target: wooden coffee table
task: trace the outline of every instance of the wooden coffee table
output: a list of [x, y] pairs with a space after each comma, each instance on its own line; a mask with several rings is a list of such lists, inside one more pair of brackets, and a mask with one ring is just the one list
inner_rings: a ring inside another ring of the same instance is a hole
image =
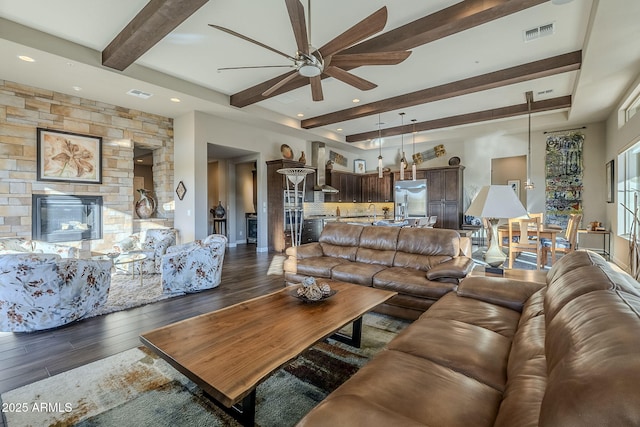
[[[337, 293], [325, 301], [314, 303], [306, 303], [294, 297], [295, 287], [290, 287], [219, 310], [182, 321], [144, 333], [140, 336], [141, 342], [194, 382], [220, 406], [236, 418], [244, 425], [254, 425], [256, 388], [267, 377], [319, 341], [334, 334], [345, 325], [354, 322], [352, 342], [358, 346], [363, 314], [394, 296], [394, 292], [341, 282], [327, 281]], [[241, 402], [241, 407], [233, 406]]]

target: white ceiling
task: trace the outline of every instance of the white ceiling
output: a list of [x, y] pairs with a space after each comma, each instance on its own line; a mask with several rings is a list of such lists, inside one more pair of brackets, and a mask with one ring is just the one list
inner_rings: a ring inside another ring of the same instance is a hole
[[[525, 103], [525, 92], [533, 90], [535, 100], [573, 95], [573, 107], [568, 111], [538, 113], [533, 129], [566, 128], [604, 120], [640, 72], [640, 53], [636, 45], [640, 36], [640, 0], [576, 0], [563, 6], [548, 2], [416, 48], [407, 60], [396, 66], [371, 66], [354, 69], [353, 73], [378, 84], [376, 89], [364, 92], [331, 78], [323, 80], [324, 101], [312, 102], [309, 85], [241, 109], [229, 106], [229, 95], [284, 73], [287, 69], [217, 71], [219, 67], [288, 64], [287, 60], [274, 53], [209, 27], [209, 23], [224, 26], [294, 56], [296, 47], [284, 0], [211, 0], [123, 72], [101, 66], [100, 53], [144, 6], [147, 0], [0, 0], [0, 78], [170, 117], [177, 117], [190, 111], [198, 110], [291, 133], [306, 139], [325, 140], [335, 145], [369, 148], [373, 143], [344, 144], [344, 136], [377, 129], [378, 116], [371, 116], [330, 125], [320, 129], [300, 130], [298, 112], [308, 118], [353, 107], [352, 99], [358, 98], [362, 104], [582, 49], [583, 61], [581, 70], [538, 79], [404, 109], [406, 124], [412, 119], [422, 121]], [[311, 43], [318, 47], [381, 7], [387, 5], [389, 16], [384, 32], [460, 2], [453, 0], [350, 0], [315, 0], [311, 10]], [[417, 142], [461, 138], [497, 131], [526, 132], [526, 117], [420, 133]], [[523, 30], [552, 22], [556, 25], [554, 35], [523, 43]], [[383, 128], [400, 125], [399, 110], [382, 114]], [[139, 89], [154, 95], [145, 101], [125, 94], [129, 89]], [[31, 55], [37, 62], [29, 63], [18, 60], [17, 55]], [[395, 145], [400, 138], [389, 138], [384, 144]], [[171, 97], [180, 97], [181, 103], [170, 102]]]

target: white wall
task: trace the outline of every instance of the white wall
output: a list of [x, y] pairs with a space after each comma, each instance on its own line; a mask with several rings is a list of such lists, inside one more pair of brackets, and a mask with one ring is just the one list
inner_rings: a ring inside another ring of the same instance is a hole
[[[618, 182], [624, 177], [619, 174], [621, 169], [617, 161], [617, 156], [626, 149], [640, 140], [640, 114], [636, 114], [629, 122], [620, 127], [618, 123], [619, 107], [609, 116], [606, 125], [606, 152], [602, 161], [606, 162], [615, 158], [615, 169]], [[628, 269], [629, 263], [629, 255], [628, 240], [617, 235], [617, 209], [620, 209], [620, 202], [616, 193], [615, 198], [615, 203], [606, 204], [606, 220], [604, 224], [608, 229], [612, 230], [611, 242], [612, 248], [612, 260], [621, 267]]]

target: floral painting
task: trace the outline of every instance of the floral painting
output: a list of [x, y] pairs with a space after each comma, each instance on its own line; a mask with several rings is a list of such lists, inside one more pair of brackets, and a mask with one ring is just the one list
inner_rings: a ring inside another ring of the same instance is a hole
[[38, 171], [37, 180], [42, 181], [57, 181], [101, 184], [102, 178], [102, 138], [66, 132], [37, 128], [37, 165]]

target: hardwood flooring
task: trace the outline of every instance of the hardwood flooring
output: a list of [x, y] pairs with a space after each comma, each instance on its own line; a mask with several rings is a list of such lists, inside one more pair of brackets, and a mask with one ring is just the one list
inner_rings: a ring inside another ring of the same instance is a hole
[[[282, 262], [285, 256], [274, 253], [255, 253], [255, 245], [242, 245], [227, 249], [223, 266], [222, 281], [218, 288], [162, 301], [136, 308], [83, 320], [52, 330], [29, 333], [0, 333], [0, 393], [28, 384], [141, 345], [139, 335], [146, 331], [233, 304], [280, 289], [283, 285]], [[5, 424], [0, 420], [0, 427]]]

